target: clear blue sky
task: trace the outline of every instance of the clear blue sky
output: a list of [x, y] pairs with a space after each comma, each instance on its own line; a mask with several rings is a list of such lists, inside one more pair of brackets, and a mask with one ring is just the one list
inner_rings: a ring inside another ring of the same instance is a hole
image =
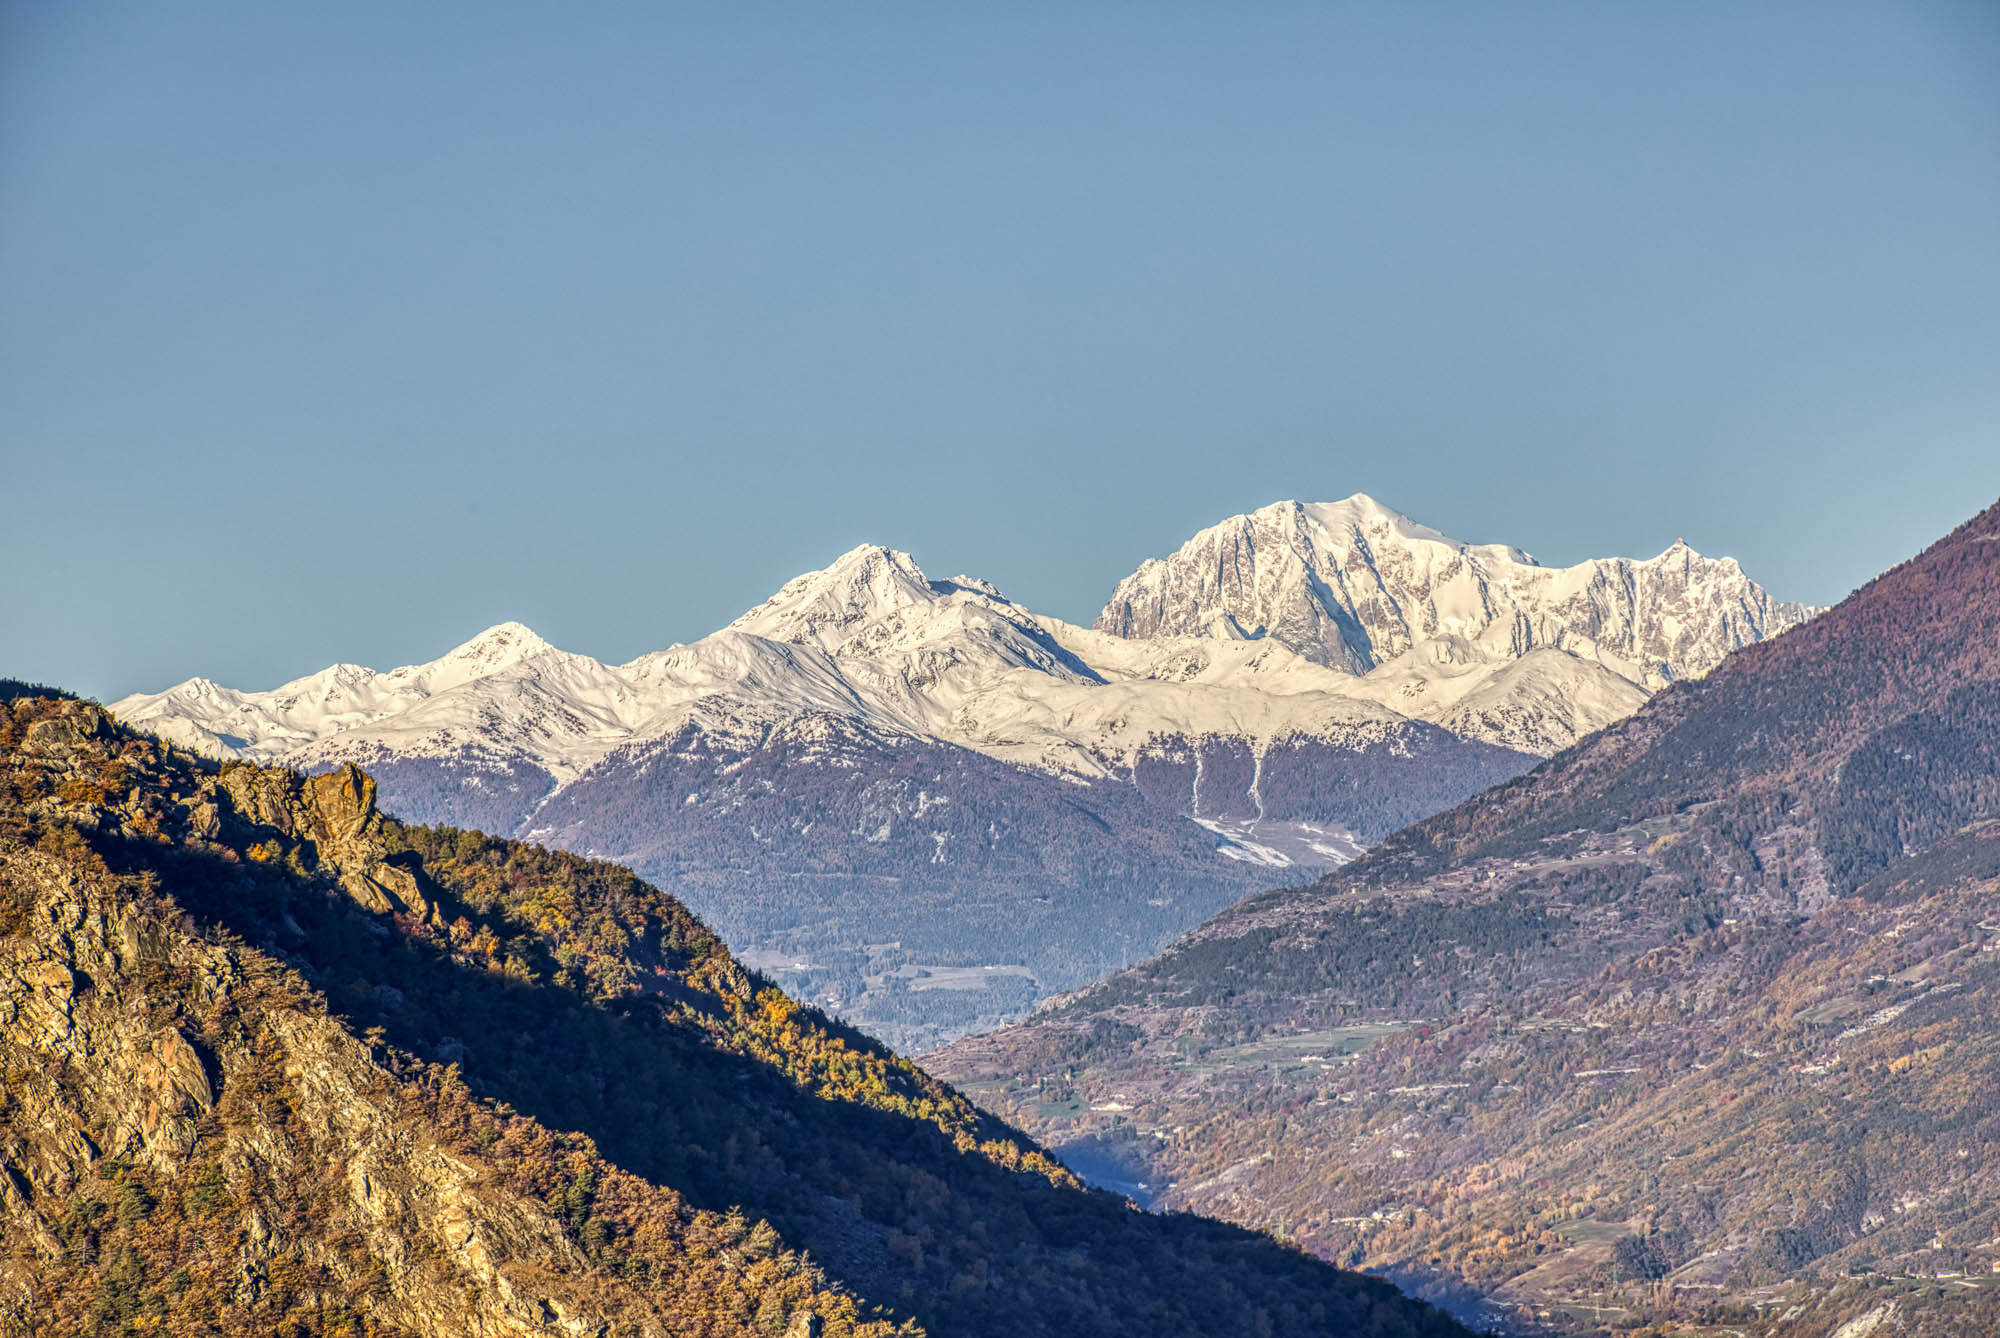
[[1737, 556], [1779, 596], [1830, 601], [2000, 495], [2000, 6], [1983, 0], [1890, 3], [736, 4], [77, 4], [11, 0], [0, 23], [0, 670], [110, 697], [198, 673], [256, 688], [343, 658], [384, 666], [430, 657], [491, 622], [518, 617], [563, 646], [615, 660], [702, 634], [858, 541], [908, 548], [935, 576], [968, 570], [1042, 611], [1087, 621], [1119, 576], [1215, 519], [1274, 500], [1369, 493], [1464, 539], [1518, 543], [1549, 562], [1690, 543]]

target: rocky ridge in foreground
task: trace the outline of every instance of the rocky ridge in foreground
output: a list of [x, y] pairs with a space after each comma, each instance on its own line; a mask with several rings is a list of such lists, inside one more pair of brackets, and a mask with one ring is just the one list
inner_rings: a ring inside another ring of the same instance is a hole
[[1452, 1325], [1378, 1282], [1328, 1269], [1265, 1238], [1194, 1218], [1155, 1219], [1089, 1190], [1010, 1128], [903, 1059], [801, 1007], [743, 967], [684, 909], [620, 868], [446, 829], [408, 827], [376, 811], [373, 781], [350, 767], [321, 776], [204, 761], [118, 727], [96, 706], [6, 684], [0, 694], [0, 1220], [0, 1332], [568, 1335], [1114, 1334], [1177, 1331], [1451, 1335]]

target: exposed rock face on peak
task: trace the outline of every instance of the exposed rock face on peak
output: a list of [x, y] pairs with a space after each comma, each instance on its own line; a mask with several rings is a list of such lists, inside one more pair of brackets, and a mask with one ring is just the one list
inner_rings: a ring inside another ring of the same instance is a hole
[[1545, 568], [1517, 547], [1467, 544], [1444, 536], [1359, 493], [1337, 503], [1280, 502], [1203, 530], [1167, 560], [1149, 560], [1117, 587], [1095, 624], [1100, 630], [1140, 638], [1213, 634], [1219, 618], [1279, 641], [1309, 660], [1358, 676], [1381, 669], [1439, 639], [1451, 639], [1476, 657], [1495, 662], [1516, 660], [1537, 649], [1554, 649], [1593, 661], [1650, 690], [1710, 671], [1729, 651], [1783, 631], [1811, 614], [1807, 606], [1774, 602], [1730, 559], [1705, 559], [1680, 541], [1653, 560], [1599, 559], [1560, 569]]

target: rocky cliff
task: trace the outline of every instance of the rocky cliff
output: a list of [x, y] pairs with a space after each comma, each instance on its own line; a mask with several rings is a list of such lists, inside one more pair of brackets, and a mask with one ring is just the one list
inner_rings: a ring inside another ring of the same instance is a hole
[[[326, 886], [380, 916], [435, 917], [410, 868], [389, 863], [371, 780], [352, 769], [310, 779], [286, 772], [158, 768], [159, 753], [115, 734], [95, 707], [65, 703], [26, 725], [9, 780], [43, 793], [11, 813], [0, 846], [0, 1164], [0, 1207], [13, 1248], [0, 1268], [0, 1333], [127, 1331], [560, 1335], [878, 1331], [894, 1325], [857, 1323], [855, 1305], [789, 1253], [735, 1265], [726, 1245], [745, 1228], [606, 1165], [584, 1141], [467, 1105], [462, 1083], [345, 1027], [295, 970], [219, 929], [194, 923], [156, 871], [122, 875], [93, 852], [93, 837], [118, 848], [178, 826], [196, 842], [257, 836], [242, 849], [250, 863], [311, 861]], [[633, 1286], [595, 1263], [540, 1181], [549, 1173], [626, 1198], [647, 1286]]]

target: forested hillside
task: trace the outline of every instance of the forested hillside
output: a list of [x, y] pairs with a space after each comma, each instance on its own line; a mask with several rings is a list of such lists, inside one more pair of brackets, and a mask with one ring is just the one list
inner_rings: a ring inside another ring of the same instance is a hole
[[1174, 1205], [1283, 1229], [1328, 1258], [1391, 1270], [1498, 1323], [1822, 1336], [1871, 1314], [1891, 1332], [1949, 1334], [2000, 1328], [2000, 727], [2000, 508], [1994, 508], [1812, 622], [1738, 655], [1524, 777], [1410, 829], [1315, 886], [1253, 897], [1186, 937], [1161, 957], [1043, 1010], [1029, 1025], [959, 1045], [936, 1062], [994, 1109]]
[[741, 965], [700, 922], [621, 867], [447, 829], [408, 827], [375, 811], [373, 780], [351, 767], [320, 776], [198, 759], [117, 726], [95, 705], [11, 684], [0, 698], [0, 1197], [8, 1244], [0, 1266], [0, 1331], [13, 1333], [552, 1334], [1155, 1334], [1160, 1332], [1450, 1334], [1454, 1326], [1381, 1282], [1342, 1273], [1269, 1238], [1191, 1216], [1149, 1217], [1078, 1182], [1025, 1138], [902, 1058], [802, 1007]]

